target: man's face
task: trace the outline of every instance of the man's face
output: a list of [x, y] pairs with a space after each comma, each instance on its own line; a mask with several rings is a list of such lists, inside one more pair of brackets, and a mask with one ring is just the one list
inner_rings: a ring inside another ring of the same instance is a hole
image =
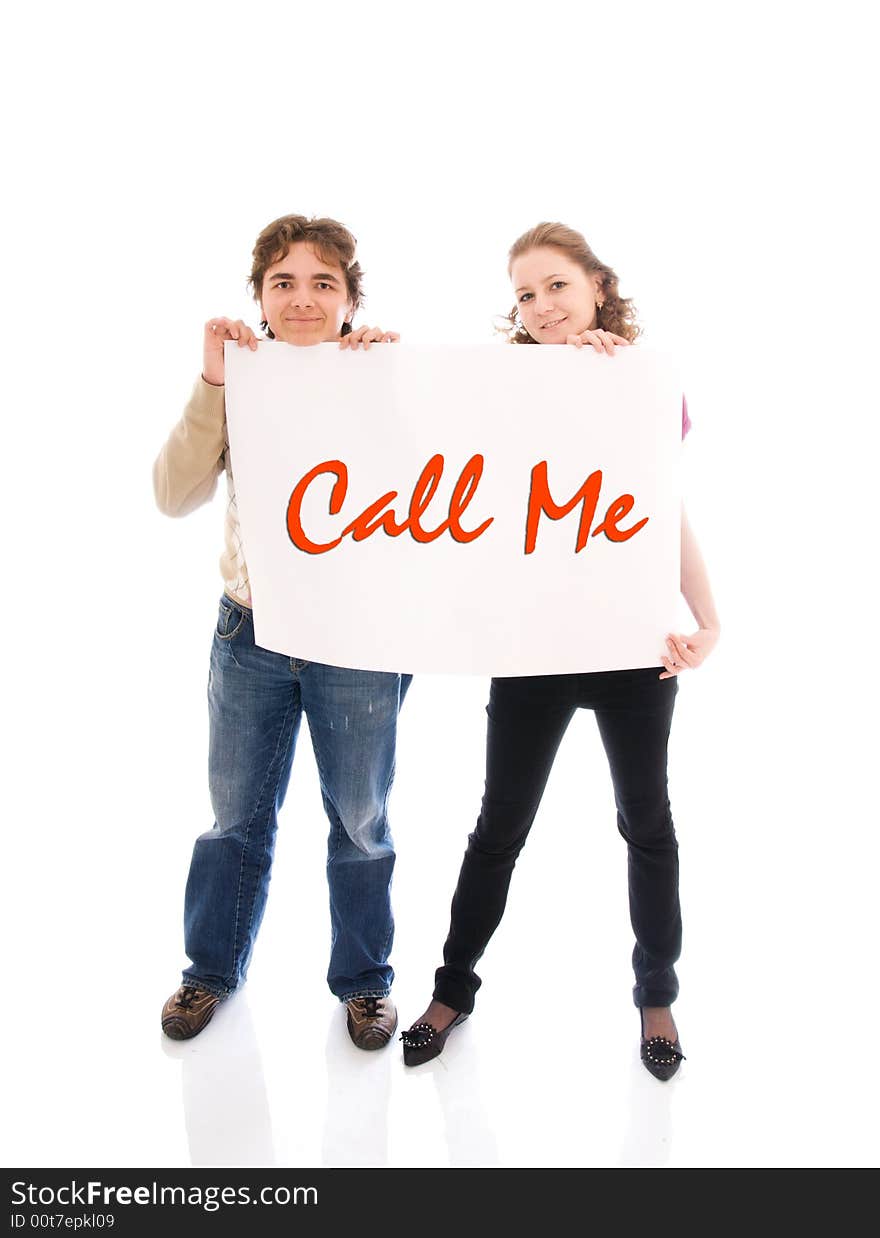
[[284, 257], [269, 267], [264, 276], [261, 297], [263, 316], [277, 339], [296, 345], [310, 345], [338, 338], [344, 321], [352, 314], [342, 267], [323, 259], [307, 242], [297, 242], [290, 247]]

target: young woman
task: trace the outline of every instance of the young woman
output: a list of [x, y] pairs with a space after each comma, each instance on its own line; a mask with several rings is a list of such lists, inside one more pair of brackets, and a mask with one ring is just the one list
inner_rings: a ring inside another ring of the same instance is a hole
[[[705, 569], [695, 539], [682, 512], [681, 589], [698, 626], [692, 635], [669, 634], [657, 667], [597, 673], [493, 679], [489, 699], [485, 793], [476, 829], [470, 836], [453, 900], [443, 966], [436, 971], [434, 998], [421, 1018], [403, 1035], [405, 1063], [416, 1066], [439, 1055], [450, 1031], [471, 1013], [481, 981], [474, 969], [503, 915], [514, 865], [532, 826], [559, 744], [576, 708], [591, 708], [595, 713], [614, 783], [618, 828], [627, 843], [630, 911], [636, 942], [633, 954], [634, 999], [642, 1020], [641, 1059], [656, 1078], [667, 1081], [677, 1070], [683, 1055], [670, 1009], [679, 989], [674, 967], [681, 945], [677, 844], [667, 794], [667, 745], [679, 673], [700, 664], [715, 646], [720, 629]], [[510, 250], [509, 269], [516, 298], [508, 332], [511, 343], [590, 346], [610, 354], [632, 343], [639, 333], [632, 304], [619, 296], [617, 275], [596, 258], [580, 233], [557, 223], [543, 223], [521, 236]], [[690, 426], [682, 405], [682, 437]]]
[[[397, 1026], [397, 1015], [389, 994], [394, 974], [388, 961], [393, 935], [390, 889], [395, 854], [384, 807], [394, 770], [397, 716], [410, 677], [333, 667], [268, 651], [255, 645], [248, 571], [240, 534], [224, 406], [224, 341], [256, 349], [257, 337], [243, 322], [218, 317], [205, 324], [202, 373], [185, 410], [154, 464], [154, 488], [159, 509], [171, 516], [185, 515], [211, 498], [222, 470], [227, 480], [225, 551], [220, 563], [224, 586], [213, 643], [208, 688], [210, 727], [209, 784], [215, 819], [213, 827], [196, 838], [185, 895], [185, 945], [191, 964], [162, 1009], [162, 1030], [174, 1040], [199, 1035], [220, 1003], [243, 984], [266, 903], [279, 810], [284, 800], [302, 715], [307, 714], [330, 829], [327, 866], [332, 932], [328, 985], [346, 1008], [349, 1035], [360, 1049], [384, 1048]], [[250, 281], [268, 337], [297, 347], [336, 341], [344, 348], [398, 340], [397, 334], [350, 326], [361, 299], [361, 269], [355, 258], [355, 239], [338, 221], [291, 215], [272, 221], [257, 238]], [[292, 962], [280, 983], [296, 984], [297, 961]]]

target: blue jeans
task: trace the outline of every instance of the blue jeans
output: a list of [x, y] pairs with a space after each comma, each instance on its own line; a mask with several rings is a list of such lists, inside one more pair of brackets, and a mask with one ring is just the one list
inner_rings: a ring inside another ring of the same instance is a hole
[[395, 855], [385, 810], [394, 772], [398, 712], [412, 676], [344, 669], [300, 660], [255, 646], [251, 611], [223, 596], [213, 643], [208, 688], [210, 723], [209, 781], [215, 825], [195, 841], [185, 896], [185, 950], [192, 963], [182, 977], [224, 998], [243, 983], [265, 908], [274, 849], [278, 813], [285, 796], [302, 715], [306, 713], [325, 807], [330, 823], [327, 866], [331, 921], [330, 989], [341, 1001], [356, 995], [387, 995], [394, 977], [388, 961], [394, 935], [390, 891]]

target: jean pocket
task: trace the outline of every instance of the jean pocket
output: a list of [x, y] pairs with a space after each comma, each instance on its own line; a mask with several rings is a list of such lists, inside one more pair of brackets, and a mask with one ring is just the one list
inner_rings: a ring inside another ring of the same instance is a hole
[[247, 617], [247, 613], [223, 597], [220, 602], [216, 630], [217, 638], [224, 641], [230, 641], [239, 633]]

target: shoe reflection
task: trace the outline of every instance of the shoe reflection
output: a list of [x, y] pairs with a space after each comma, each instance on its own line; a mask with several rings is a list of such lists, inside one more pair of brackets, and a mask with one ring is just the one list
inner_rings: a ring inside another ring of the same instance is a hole
[[383, 1167], [388, 1165], [388, 1114], [391, 1092], [391, 1067], [399, 1065], [399, 1052], [394, 1037], [388, 1047], [367, 1051], [355, 1047], [347, 1032], [344, 1007], [339, 1007], [330, 1019], [326, 1043], [327, 1098], [322, 1143], [322, 1165], [329, 1167]]
[[[431, 1072], [443, 1118], [443, 1130], [450, 1166], [463, 1168], [494, 1167], [498, 1165], [498, 1148], [494, 1130], [489, 1122], [481, 1091], [480, 1051], [478, 1037], [464, 1027], [454, 1034], [460, 1038], [453, 1055], [449, 1055], [444, 1063], [442, 1055], [426, 1068]], [[443, 1052], [449, 1054], [448, 1046]]]
[[483, 1099], [484, 1081], [480, 1055], [480, 1036], [468, 1021], [455, 1031], [437, 1057], [413, 1067], [403, 1066], [401, 1049], [398, 1044], [398, 1064], [401, 1071], [402, 1092], [401, 1101], [405, 1107], [408, 1129], [420, 1132], [417, 1140], [410, 1139], [405, 1146], [406, 1166], [417, 1167], [447, 1166], [465, 1168], [494, 1167], [499, 1163], [497, 1139]]
[[645, 1069], [638, 1055], [639, 1047], [636, 1039], [626, 1110], [626, 1126], [622, 1138], [618, 1167], [661, 1168], [669, 1163], [673, 1145], [673, 1110], [678, 1091], [674, 1080], [666, 1083], [653, 1079]]
[[210, 1024], [191, 1041], [173, 1042], [163, 1036], [163, 1048], [167, 1055], [181, 1060], [184, 1113], [191, 1164], [195, 1167], [211, 1166], [270, 1167], [276, 1164], [272, 1127], [261, 1056], [245, 991], [220, 1004]]

